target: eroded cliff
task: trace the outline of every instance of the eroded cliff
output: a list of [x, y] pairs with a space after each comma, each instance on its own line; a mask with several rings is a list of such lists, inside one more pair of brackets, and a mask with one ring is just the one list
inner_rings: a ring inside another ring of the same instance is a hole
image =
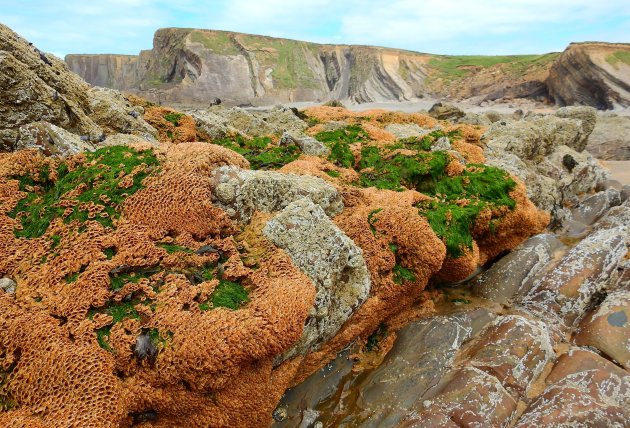
[[482, 100], [505, 100], [524, 98], [563, 105], [582, 104], [604, 109], [630, 104], [628, 85], [630, 78], [630, 44], [591, 43], [573, 44], [563, 52], [537, 55], [483, 56], [441, 56], [380, 47], [348, 45], [328, 45], [238, 33], [208, 30], [167, 28], [158, 30], [154, 35], [153, 49], [140, 52], [139, 56], [117, 55], [69, 55], [65, 58], [69, 68], [94, 85], [135, 92], [155, 101], [188, 105], [208, 105], [215, 97], [230, 105], [267, 105], [281, 102], [322, 101], [338, 99], [357, 103], [412, 100], [424, 96]]

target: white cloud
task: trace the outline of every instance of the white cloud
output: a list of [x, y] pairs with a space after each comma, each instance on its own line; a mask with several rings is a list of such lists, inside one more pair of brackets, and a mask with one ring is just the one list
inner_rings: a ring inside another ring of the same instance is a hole
[[381, 45], [437, 53], [505, 53], [540, 52], [563, 48], [570, 41], [581, 40], [630, 41], [630, 1], [626, 0], [389, 0], [179, 0], [104, 0], [89, 2], [82, 0], [67, 0], [63, 2], [52, 2], [45, 0], [24, 0], [18, 8], [7, 0], [0, 0], [0, 8], [6, 12], [0, 20], [46, 50], [68, 53], [75, 52], [98, 53], [112, 52], [132, 54], [151, 46], [153, 32], [159, 27], [192, 27], [229, 30], [322, 42]]

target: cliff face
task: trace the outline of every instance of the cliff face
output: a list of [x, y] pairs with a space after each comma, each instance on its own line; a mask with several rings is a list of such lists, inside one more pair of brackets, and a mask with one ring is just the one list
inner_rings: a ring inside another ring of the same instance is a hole
[[438, 56], [393, 49], [366, 46], [324, 45], [292, 40], [219, 31], [169, 28], [157, 30], [154, 37], [153, 49], [141, 52], [138, 56], [106, 55], [67, 55], [66, 60], [69, 67], [91, 84], [138, 93], [150, 99], [168, 103], [192, 105], [207, 105], [212, 98], [218, 97], [228, 105], [263, 105], [281, 102], [318, 101], [338, 99], [354, 102], [403, 101], [415, 99], [424, 95], [462, 99], [495, 100], [499, 99], [528, 98], [560, 104], [584, 104], [602, 108], [629, 104], [630, 45], [597, 43], [573, 44], [565, 52], [540, 55], [496, 56]]
[[561, 105], [581, 104], [594, 106], [600, 109], [609, 109], [617, 105], [630, 106], [630, 44], [586, 43], [574, 43], [569, 46], [552, 66], [550, 72], [547, 84], [551, 96]]
[[161, 29], [155, 33], [153, 50], [141, 52], [139, 56], [96, 55], [67, 55], [66, 61], [71, 69], [92, 84], [150, 94], [159, 91], [162, 101], [192, 104], [207, 104], [210, 98], [217, 97], [230, 104], [266, 104], [275, 102], [312, 101], [332, 99], [348, 99], [358, 102], [410, 100], [422, 93], [427, 55], [374, 47], [321, 45], [291, 40], [217, 31], [178, 29]]

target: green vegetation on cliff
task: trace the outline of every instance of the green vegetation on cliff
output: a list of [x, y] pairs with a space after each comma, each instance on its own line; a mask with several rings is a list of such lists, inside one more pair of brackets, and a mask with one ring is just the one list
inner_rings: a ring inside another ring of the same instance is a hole
[[606, 61], [615, 67], [618, 67], [618, 64], [621, 63], [628, 65], [630, 65], [630, 51], [622, 51], [620, 50], [606, 56]]
[[429, 60], [428, 66], [437, 72], [437, 77], [441, 77], [448, 80], [456, 80], [470, 76], [479, 68], [488, 68], [500, 64], [504, 64], [508, 67], [510, 72], [516, 74], [525, 72], [529, 67], [536, 66], [543, 66], [551, 62], [558, 57], [561, 53], [551, 53], [539, 55], [520, 55], [498, 56], [437, 56]]
[[239, 50], [230, 37], [230, 34], [226, 32], [216, 31], [194, 30], [190, 35], [190, 41], [194, 43], [201, 43], [205, 48], [210, 50], [214, 53], [220, 55], [235, 55], [239, 54]]

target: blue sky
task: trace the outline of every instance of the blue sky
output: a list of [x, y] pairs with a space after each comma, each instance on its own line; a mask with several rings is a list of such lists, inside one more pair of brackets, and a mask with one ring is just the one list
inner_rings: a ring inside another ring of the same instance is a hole
[[137, 54], [139, 50], [151, 48], [153, 32], [160, 27], [189, 27], [236, 31], [327, 43], [364, 44], [402, 48], [423, 52], [449, 54], [514, 54], [562, 51], [569, 42], [593, 40], [630, 43], [630, 0], [399, 0], [116, 0], [69, 0], [61, 1], [39, 0], [0, 0], [0, 22], [9, 26], [43, 50], [61, 56], [70, 53], [110, 53]]

